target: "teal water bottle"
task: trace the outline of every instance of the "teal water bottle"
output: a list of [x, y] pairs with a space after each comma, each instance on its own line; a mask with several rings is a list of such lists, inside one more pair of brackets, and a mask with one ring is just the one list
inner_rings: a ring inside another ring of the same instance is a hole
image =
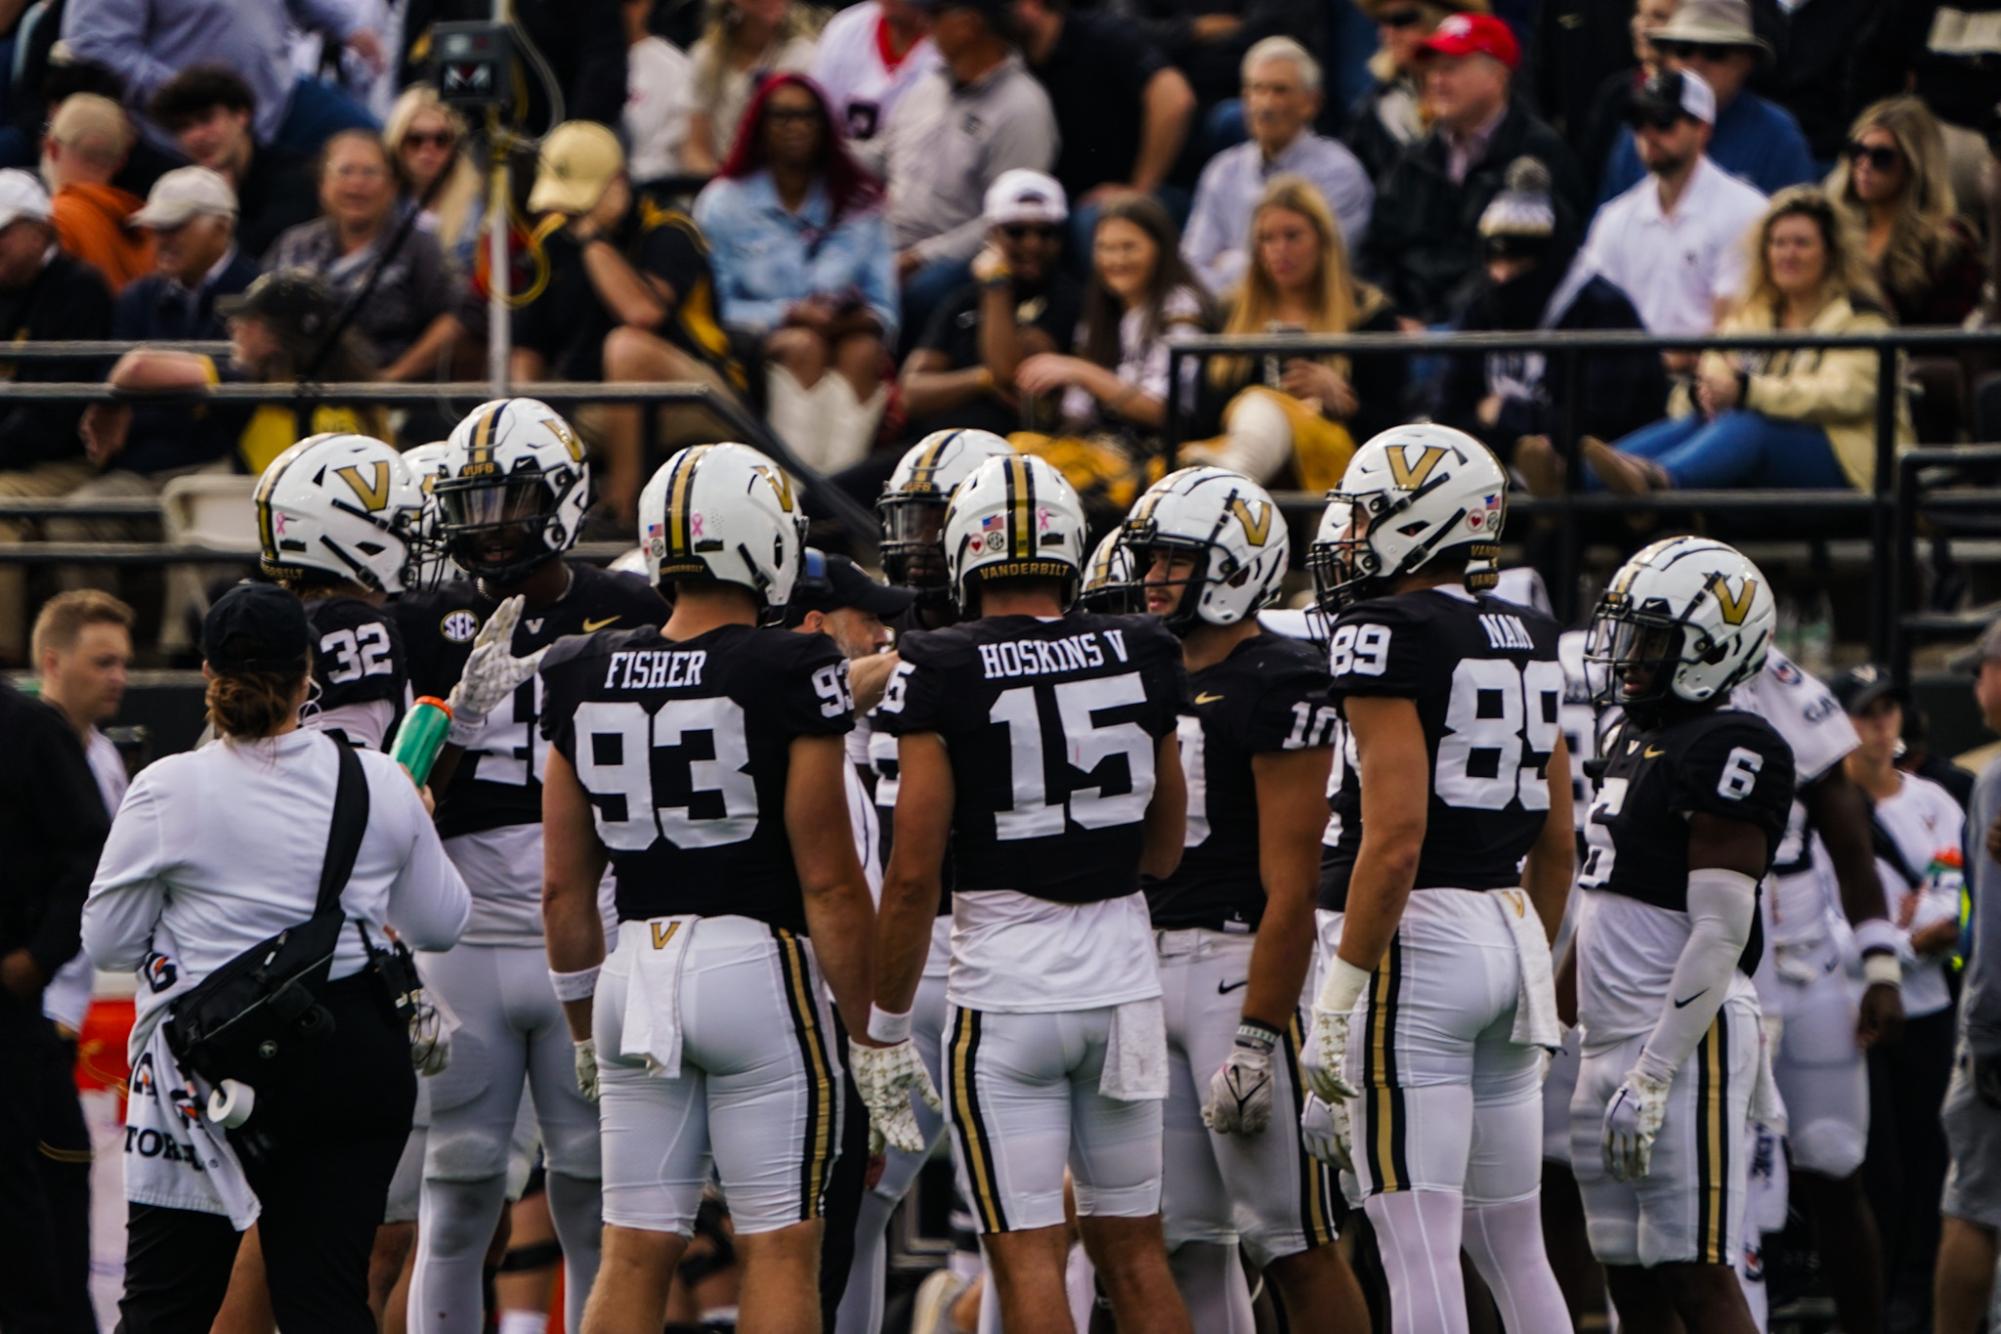
[[417, 699], [399, 727], [390, 749], [391, 756], [402, 765], [420, 787], [426, 783], [434, 763], [446, 741], [452, 718], [450, 705], [437, 697], [424, 696]]

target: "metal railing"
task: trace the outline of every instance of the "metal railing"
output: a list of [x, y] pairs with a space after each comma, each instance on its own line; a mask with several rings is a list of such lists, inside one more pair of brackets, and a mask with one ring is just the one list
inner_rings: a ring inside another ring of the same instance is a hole
[[[1896, 434], [1903, 355], [1912, 352], [1960, 353], [1972, 348], [2001, 349], [2001, 331], [1934, 328], [1843, 334], [1792, 332], [1666, 336], [1637, 331], [1506, 331], [1463, 333], [1312, 335], [1207, 335], [1170, 342], [1165, 450], [1171, 467], [1188, 428], [1186, 373], [1215, 357], [1478, 356], [1493, 352], [1538, 352], [1560, 361], [1566, 384], [1581, 386], [1580, 359], [1601, 353], [1684, 350], [1751, 351], [1862, 349], [1876, 353], [1873, 486], [1869, 492], [1833, 489], [1738, 491], [1663, 491], [1644, 496], [1579, 493], [1574, 488], [1579, 469], [1578, 394], [1555, 405], [1559, 426], [1551, 435], [1565, 457], [1565, 491], [1561, 496], [1509, 502], [1517, 514], [1554, 516], [1552, 596], [1561, 620], [1574, 621], [1584, 535], [1577, 518], [1589, 514], [1760, 512], [1782, 521], [1806, 514], [1865, 517], [1870, 545], [1880, 556], [1871, 578], [1869, 638], [1872, 656], [1890, 661], [1899, 631], [1892, 571], [1900, 480]], [[1285, 498], [1295, 513], [1304, 501], [1317, 508], [1318, 500], [1295, 492]], [[1926, 451], [1958, 459], [1962, 450]]]
[[[1950, 478], [1942, 484], [1935, 474], [1942, 469], [1976, 468], [2001, 477], [2001, 445], [1987, 444], [1911, 450], [1899, 457], [1893, 514], [1894, 539], [1888, 554], [1888, 568], [1882, 579], [1893, 606], [1919, 593], [1921, 580], [1918, 546], [1921, 534], [1947, 544], [1954, 537], [2001, 537], [2001, 487], [1957, 485]], [[1897, 610], [1891, 618], [1891, 636], [1885, 661], [1899, 685], [1910, 684], [1913, 653], [1921, 642], [1975, 637], [1998, 612], [1991, 606], [1961, 610]]]

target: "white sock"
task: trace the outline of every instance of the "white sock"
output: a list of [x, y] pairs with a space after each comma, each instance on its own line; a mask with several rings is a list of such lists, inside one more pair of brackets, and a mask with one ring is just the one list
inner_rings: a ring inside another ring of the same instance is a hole
[[1462, 1244], [1493, 1296], [1506, 1329], [1548, 1331], [1552, 1334], [1566, 1334], [1572, 1327], [1566, 1303], [1545, 1252], [1538, 1193], [1524, 1199], [1498, 1203], [1465, 1205]]
[[496, 1176], [475, 1181], [443, 1181], [427, 1179], [422, 1183], [416, 1257], [409, 1292], [407, 1317], [410, 1334], [481, 1334], [484, 1324], [484, 1262], [504, 1205], [505, 1177]]
[[1418, 1190], [1379, 1193], [1368, 1198], [1364, 1208], [1377, 1233], [1378, 1245], [1390, 1289], [1390, 1334], [1467, 1334], [1468, 1324], [1460, 1258], [1463, 1200], [1457, 1191]]
[[565, 1331], [581, 1330], [585, 1304], [598, 1271], [602, 1250], [602, 1182], [596, 1179], [581, 1178], [553, 1171], [546, 1173], [546, 1193], [552, 1221], [565, 1258]]
[[882, 1327], [886, 1276], [886, 1229], [897, 1202], [873, 1191], [864, 1191], [856, 1218], [853, 1256], [846, 1287], [836, 1316], [835, 1334], [877, 1334]]
[[548, 1323], [547, 1313], [533, 1310], [505, 1310], [500, 1313], [498, 1323], [498, 1334], [546, 1334]]
[[1075, 1328], [1081, 1332], [1091, 1329], [1091, 1317], [1097, 1303], [1097, 1285], [1094, 1265], [1082, 1243], [1072, 1245], [1066, 1262], [1065, 1283], [1070, 1310]]
[[1181, 1244], [1169, 1253], [1169, 1265], [1194, 1329], [1219, 1334], [1254, 1334], [1256, 1326], [1251, 1306], [1251, 1295], [1235, 1245], [1190, 1242]]
[[1241, 471], [1262, 484], [1281, 471], [1292, 455], [1292, 427], [1283, 410], [1266, 395], [1250, 394], [1237, 404], [1229, 419], [1225, 444], [1214, 456], [1217, 465]]

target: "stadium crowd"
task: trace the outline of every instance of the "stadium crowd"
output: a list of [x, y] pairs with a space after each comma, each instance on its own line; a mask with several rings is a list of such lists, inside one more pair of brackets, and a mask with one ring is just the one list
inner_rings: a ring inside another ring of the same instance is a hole
[[[0, 402], [0, 500], [142, 501], [196, 475], [277, 478], [308, 437], [389, 441], [423, 491], [463, 474], [464, 436], [501, 429], [458, 404], [259, 406], [204, 395], [222, 383], [458, 382], [482, 377], [490, 325], [487, 164], [510, 157], [508, 342], [513, 385], [694, 383], [767, 425], [795, 461], [867, 507], [906, 483], [921, 442], [987, 431], [1065, 480], [1100, 533], [1163, 482], [1161, 440], [1176, 417], [1179, 465], [1208, 465], [1270, 492], [1335, 489], [1373, 436], [1415, 420], [1464, 431], [1525, 495], [1749, 487], [1869, 491], [1876, 475], [1879, 363], [1869, 349], [1702, 351], [1707, 334], [2001, 327], [2001, 4], [1967, 0], [864, 0], [831, 14], [793, 0], [514, 0], [523, 61], [512, 107], [484, 124], [439, 94], [431, 26], [487, 12], [462, 0], [0, 0], [0, 308], [9, 342], [128, 342], [119, 357], [5, 362], [12, 384], [99, 380], [122, 395], [94, 404]], [[1926, 772], [1951, 792], [1931, 860], [1816, 843], [1834, 913], [1891, 930], [1903, 994], [1894, 1022], [1863, 996], [1837, 1044], [1851, 1083], [1809, 1082], [1786, 1149], [1759, 1146], [1782, 1231], [1791, 1155], [1793, 1201], [1844, 1329], [1973, 1331], [1995, 1258], [1994, 1164], [1967, 1169], [1940, 1227], [1949, 1156], [1937, 1114], [1956, 1060], [1990, 1103], [2000, 1064], [1955, 1055], [1954, 1008], [1975, 968], [1960, 903], [1962, 861], [2001, 885], [1996, 844], [1964, 774], [1939, 760]], [[533, 1060], [502, 1074], [472, 1066], [466, 1041], [437, 1125], [493, 1130], [476, 1154], [437, 1134], [405, 1206], [373, 1239], [368, 1296], [381, 1328], [540, 1334], [560, 1267], [575, 1329], [588, 1290], [637, 1254], [598, 1250], [597, 1111]], [[104, 571], [0, 563], [0, 667], [30, 669], [68, 730], [54, 739], [0, 694], [0, 723], [26, 747], [84, 746], [6, 797], [5, 838], [70, 856], [102, 843], [124, 779], [103, 735], [133, 659], [194, 661], [203, 595], [191, 571], [169, 574], [161, 610], [112, 598]], [[718, 438], [699, 404], [585, 403], [541, 423], [584, 478], [554, 501], [561, 543], [643, 536], [679, 446]], [[1169, 347], [1190, 334], [1315, 335], [1542, 330], [1641, 331], [1690, 339], [1688, 349], [1587, 352], [1570, 362], [1519, 351], [1217, 357], [1171, 384]], [[1888, 805], [1925, 760], [1902, 697], [1865, 666], [1822, 692], [1854, 736], [1810, 777]], [[1897, 377], [1894, 448], [2001, 437], [1993, 358], [1956, 352], [1909, 358]], [[211, 1278], [231, 1334], [313, 1319], [317, 1262], [282, 1212]], [[457, 517], [480, 602], [442, 608], [443, 652], [398, 679], [451, 691], [514, 591], [534, 607], [569, 597], [563, 562], [478, 568], [480, 521]], [[791, 619], [836, 640], [859, 679], [909, 602], [835, 555]], [[59, 976], [46, 924], [0, 938], [0, 1050], [56, 1068], [74, 1057], [75, 1016], [47, 1009], [66, 1048], [14, 1013]], [[751, 1240], [708, 1198], [667, 1299], [669, 1321], [729, 1320]], [[431, 991], [473, 986], [470, 960], [544, 977], [540, 919], [450, 930], [433, 904]], [[882, 1317], [881, 1234], [897, 1196], [855, 1177], [863, 1235], [818, 1257], [862, 1296], [826, 1298], [830, 1328]], [[44, 1107], [0, 1131], [43, 1135], [46, 1217], [0, 1208], [7, 1229], [74, 1235], [80, 1124]], [[93, 1329], [73, 1248], [1, 1303], [5, 1329]], [[997, 1280], [971, 1241], [929, 1298], [931, 1330], [998, 1328]], [[1545, 1223], [1563, 1309], [1581, 1320], [1606, 1307], [1579, 1216]], [[150, 536], [142, 517], [0, 514], [0, 544]], [[566, 634], [667, 609], [629, 581], [599, 588]], [[198, 1236], [134, 1215], [152, 1265], [213, 1266]], [[2001, 635], [1991, 629], [1970, 660], [1985, 722], [2001, 725]], [[1345, 1313], [1354, 1275], [1324, 1289], [1273, 1263], [1263, 1317], [1312, 1291]], [[377, 748], [402, 693], [321, 721]], [[505, 756], [539, 782], [549, 740], [524, 713]], [[176, 1328], [173, 1292], [127, 1293], [130, 1328]], [[270, 739], [277, 731], [211, 700], [218, 734]], [[446, 844], [497, 830], [453, 821], [444, 780], [431, 783]], [[291, 648], [289, 610], [247, 610], [257, 633]], [[1879, 871], [1894, 929], [1850, 901]], [[1409, 1280], [1355, 1261], [1373, 1306]], [[1814, 808], [1802, 755], [1800, 817], [1838, 827], [1847, 808]], [[1857, 1096], [1867, 1105], [1828, 1130], [1813, 1112]], [[853, 1108], [844, 1170], [867, 1161]], [[400, 591], [355, 569], [364, 603]], [[469, 748], [485, 716], [466, 712], [451, 744]], [[570, 1059], [554, 998], [540, 1022]], [[965, 1199], [967, 1233], [1002, 1231]], [[902, 536], [884, 509], [885, 558]]]

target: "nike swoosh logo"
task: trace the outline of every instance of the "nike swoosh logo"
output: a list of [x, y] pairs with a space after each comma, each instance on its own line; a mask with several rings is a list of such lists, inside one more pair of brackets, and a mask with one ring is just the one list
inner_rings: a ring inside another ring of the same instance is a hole
[[1221, 694], [1199, 693], [1194, 698], [1194, 703], [1198, 705], [1208, 704], [1221, 701], [1225, 696]]
[[1644, 751], [1643, 758], [1658, 758], [1665, 754], [1664, 750], [1649, 745]]
[[1226, 983], [1219, 981], [1217, 989], [1217, 995], [1224, 995], [1248, 985], [1248, 978], [1234, 983]]
[[617, 614], [609, 617], [594, 620], [585, 618], [582, 625], [583, 633], [591, 633], [616, 623], [620, 618]]
[[1684, 1008], [1704, 994], [1706, 994], [1707, 988], [1705, 988], [1684, 999], [1674, 999], [1673, 1004], [1676, 1009]]

